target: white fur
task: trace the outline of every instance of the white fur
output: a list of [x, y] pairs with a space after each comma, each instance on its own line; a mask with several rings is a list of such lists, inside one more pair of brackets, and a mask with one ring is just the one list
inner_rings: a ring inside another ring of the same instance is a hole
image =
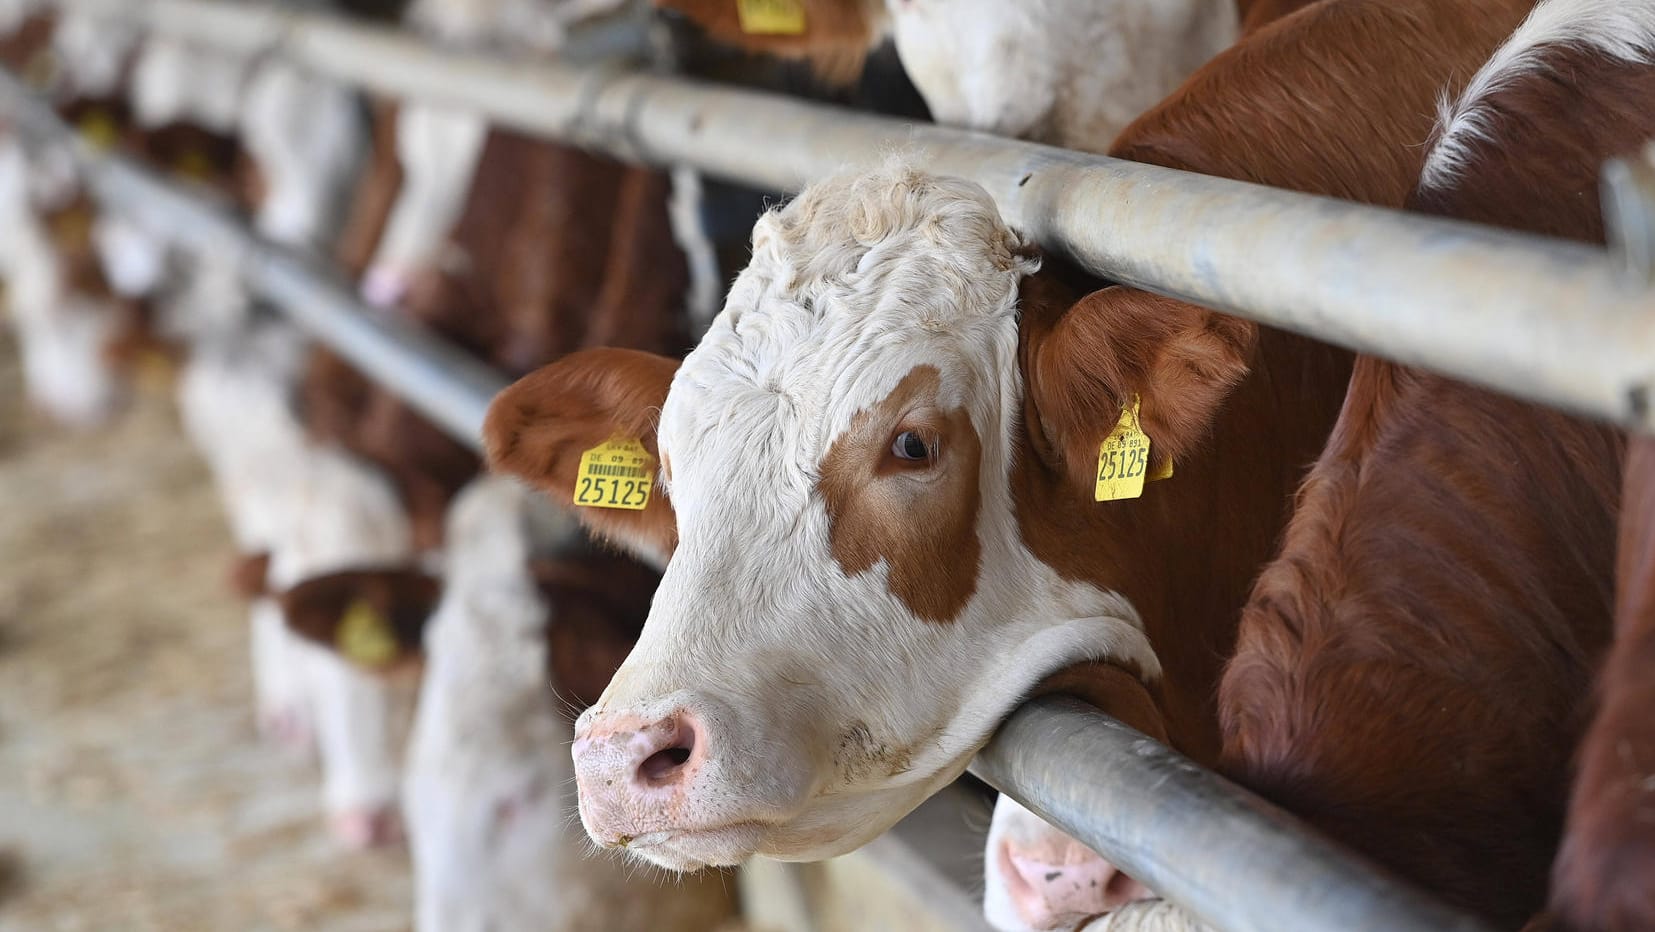
[[261, 233], [279, 242], [296, 246], [317, 246], [331, 232], [346, 197], [347, 188], [369, 143], [355, 93], [343, 85], [308, 74], [279, 59], [261, 64], [249, 78], [241, 126], [243, 142], [261, 170], [266, 194], [254, 220]]
[[[1073, 662], [1105, 657], [1129, 660], [1154, 677], [1160, 671], [1133, 607], [1117, 594], [1062, 580], [1022, 545], [1009, 484], [1022, 387], [1017, 358], [1017, 283], [1036, 266], [1013, 251], [1019, 244], [981, 187], [899, 167], [861, 177], [838, 177], [812, 186], [790, 205], [761, 217], [754, 234], [754, 256], [703, 341], [679, 369], [660, 419], [660, 450], [672, 463], [671, 493], [680, 536], [641, 640], [598, 705], [580, 719], [583, 735], [600, 715], [640, 716], [646, 723], [687, 708], [705, 724], [710, 751], [693, 794], [661, 828], [665, 832], [762, 820], [741, 842], [649, 833], [630, 849], [667, 867], [736, 862], [755, 852], [795, 860], [848, 852], [879, 833], [960, 772], [1018, 698], [1044, 676]], [[941, 370], [943, 408], [964, 407], [981, 439], [979, 538], [983, 547], [975, 592], [957, 619], [941, 624], [919, 619], [888, 590], [886, 565], [848, 577], [830, 553], [829, 520], [815, 480], [824, 455], [858, 411], [877, 405], [904, 376], [921, 364]], [[874, 743], [911, 751], [905, 769], [846, 768], [839, 741], [859, 724]], [[582, 770], [584, 808], [587, 782], [605, 775]]]
[[131, 95], [135, 118], [140, 126], [155, 127], [178, 121], [194, 123], [218, 132], [233, 133], [236, 127], [248, 65], [247, 60], [207, 47], [188, 44], [167, 36], [153, 35], [146, 39], [139, 53], [133, 70]]
[[9, 35], [15, 33], [26, 21], [43, 7], [43, 0], [0, 0], [0, 35]]
[[1430, 188], [1446, 188], [1472, 160], [1476, 145], [1493, 142], [1491, 122], [1496, 116], [1487, 105], [1487, 99], [1519, 79], [1547, 68], [1546, 52], [1562, 47], [1588, 49], [1631, 64], [1655, 62], [1655, 3], [1650, 0], [1546, 0], [1534, 8], [1524, 22], [1478, 72], [1457, 98], [1451, 98], [1446, 89], [1440, 99], [1435, 141], [1424, 167], [1421, 184]]
[[25, 390], [31, 403], [60, 422], [77, 427], [93, 426], [107, 419], [122, 402], [125, 391], [103, 360], [103, 352], [114, 334], [114, 310], [105, 303], [71, 293], [66, 286], [62, 264], [41, 219], [32, 205], [31, 162], [13, 137], [0, 144], [0, 275], [7, 283], [6, 301], [9, 317], [20, 344]]
[[[371, 468], [336, 450], [312, 447], [294, 478], [286, 517], [269, 565], [269, 582], [277, 592], [312, 577], [348, 568], [412, 564], [415, 557], [408, 519], [390, 481]], [[355, 669], [331, 650], [303, 642], [295, 642], [315, 720], [324, 773], [324, 800], [332, 814], [391, 808], [395, 803], [398, 778], [397, 749], [392, 746], [392, 697], [386, 684], [378, 677]]]
[[68, 96], [108, 96], [117, 92], [127, 59], [139, 40], [140, 34], [136, 25], [121, 18], [92, 13], [77, 7], [61, 9], [52, 40], [52, 46], [60, 66], [61, 92]]
[[[290, 505], [289, 485], [303, 468], [308, 446], [302, 428], [290, 406], [303, 357], [304, 343], [290, 326], [264, 322], [244, 331], [230, 331], [198, 339], [181, 371], [177, 389], [183, 425], [211, 469], [241, 554], [270, 553], [278, 546]], [[298, 655], [277, 603], [271, 598], [257, 598], [251, 608], [251, 646], [256, 712], [262, 729], [286, 731], [291, 740], [301, 741], [314, 732], [314, 720]]]
[[376, 249], [367, 278], [371, 282], [393, 282], [380, 294], [375, 294], [376, 303], [394, 303], [417, 270], [438, 264], [446, 238], [461, 216], [489, 127], [479, 114], [407, 102], [400, 110], [397, 122], [397, 151], [405, 174], [383, 236]]
[[508, 480], [485, 476], [463, 491], [450, 509], [445, 597], [426, 631], [427, 664], [407, 764], [403, 801], [417, 878], [417, 926], [424, 932], [518, 932], [580, 932], [598, 928], [704, 932], [704, 911], [681, 908], [696, 892], [636, 877], [636, 868], [607, 853], [594, 854], [574, 821], [575, 796], [568, 747], [573, 733], [546, 681], [548, 604], [529, 573], [531, 494]]
[[887, 0], [891, 26], [902, 63], [937, 121], [1093, 151], [1106, 148], [1130, 121], [1166, 96], [1184, 78], [1233, 41], [1239, 28], [1234, 0]]
[[134, 298], [148, 295], [160, 287], [167, 271], [169, 248], [163, 237], [154, 234], [140, 222], [122, 214], [100, 211], [93, 221], [92, 236], [100, 264], [112, 290], [117, 294]]

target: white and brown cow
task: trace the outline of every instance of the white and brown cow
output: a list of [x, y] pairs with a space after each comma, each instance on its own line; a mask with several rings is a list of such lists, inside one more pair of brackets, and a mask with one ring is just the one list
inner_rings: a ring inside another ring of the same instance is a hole
[[[671, 559], [642, 638], [600, 702], [580, 719], [574, 748], [584, 822], [594, 839], [677, 869], [736, 862], [753, 853], [807, 859], [847, 851], [881, 831], [964, 768], [1003, 714], [1056, 670], [1099, 660], [1082, 691], [1099, 698], [1148, 692], [1173, 744], [1210, 762], [1219, 744], [1211, 691], [1254, 574], [1270, 555], [1303, 464], [1324, 442], [1348, 374], [1348, 355], [1176, 301], [1115, 287], [1088, 295], [1056, 271], [1044, 273], [978, 186], [901, 167], [818, 183], [756, 226], [753, 258], [702, 344], [683, 362], [613, 351], [577, 354], [518, 383], [492, 406], [487, 432], [494, 464], [571, 498], [582, 453], [615, 436], [639, 440], [659, 461], [661, 486], [642, 513], [583, 509], [587, 524], [643, 553]], [[1424, 4], [1357, 2], [1312, 8], [1311, 28], [1328, 57], [1377, 24], [1397, 32], [1395, 55], [1362, 64], [1312, 105], [1298, 86], [1322, 64], [1312, 55], [1271, 76], [1266, 66], [1304, 37], [1274, 29], [1195, 76], [1166, 111], [1149, 115], [1115, 152], [1305, 189], [1400, 204], [1418, 173], [1431, 98], [1455, 67], [1484, 59], [1523, 11]], [[1150, 441], [1154, 469], [1176, 461], [1176, 475], [1125, 500], [1094, 502], [1101, 440], [1134, 420]], [[1262, 82], [1249, 99], [1223, 96], [1238, 74]], [[1268, 144], [1214, 152], [1207, 139], [1258, 139]]]
[[855, 75], [869, 49], [892, 38], [903, 66], [938, 122], [1092, 151], [1103, 150], [1120, 130], [1176, 87], [1188, 75], [1236, 39], [1239, 13], [1234, 0], [1047, 0], [1013, 3], [996, 0], [808, 0], [792, 5], [798, 14], [778, 21], [757, 18], [732, 0], [656, 0], [657, 5], [688, 15], [718, 39], [743, 48], [810, 59], [829, 77]]

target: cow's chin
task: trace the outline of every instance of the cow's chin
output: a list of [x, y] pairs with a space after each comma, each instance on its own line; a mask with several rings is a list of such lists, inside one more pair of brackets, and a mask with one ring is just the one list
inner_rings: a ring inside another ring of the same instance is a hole
[[848, 794], [819, 796], [793, 817], [779, 822], [744, 821], [710, 829], [667, 830], [631, 838], [626, 847], [627, 853], [669, 870], [690, 872], [709, 867], [733, 867], [756, 855], [783, 861], [811, 862], [851, 853], [885, 832], [941, 787], [956, 778], [970, 760], [969, 754], [961, 762], [929, 780]]

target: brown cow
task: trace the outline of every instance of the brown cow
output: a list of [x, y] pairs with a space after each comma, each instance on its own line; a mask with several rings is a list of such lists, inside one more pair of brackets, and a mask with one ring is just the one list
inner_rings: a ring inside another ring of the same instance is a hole
[[[1263, 574], [1243, 618], [1236, 652], [1219, 691], [1226, 736], [1221, 768], [1344, 842], [1449, 901], [1512, 928], [1545, 902], [1547, 872], [1562, 820], [1570, 750], [1579, 736], [1586, 683], [1609, 630], [1611, 549], [1622, 443], [1615, 431], [1394, 363], [1360, 359], [1335, 433], [1300, 494], [1281, 557]], [[1603, 237], [1592, 189], [1602, 160], [1628, 151], [1655, 129], [1655, 119], [1641, 105], [1655, 89], [1647, 49], [1655, 49], [1655, 4], [1554, 2], [1541, 5], [1444, 112], [1412, 207], [1433, 213], [1593, 241]], [[1579, 798], [1592, 826], [1559, 871], [1565, 900], [1584, 928], [1638, 928], [1639, 866], [1617, 877], [1605, 863], [1649, 840], [1629, 811], [1616, 812], [1608, 839], [1597, 807], [1603, 771], [1589, 768]], [[1569, 131], [1529, 132], [1557, 121], [1567, 112]], [[1099, 911], [1111, 905], [1095, 894], [1088, 904]], [[1627, 760], [1614, 749], [1596, 761]]]

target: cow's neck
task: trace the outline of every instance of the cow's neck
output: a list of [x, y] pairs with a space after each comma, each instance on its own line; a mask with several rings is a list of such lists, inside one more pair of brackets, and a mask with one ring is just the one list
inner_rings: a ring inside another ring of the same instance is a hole
[[1260, 568], [1273, 556], [1303, 469], [1314, 459], [1335, 420], [1350, 372], [1350, 354], [1281, 332], [1262, 328], [1250, 371], [1218, 413], [1209, 436], [1194, 455], [1178, 460], [1173, 478], [1148, 484], [1138, 499], [1099, 503], [1027, 449], [1022, 451], [1012, 477], [1022, 535], [1033, 554], [1065, 577], [1124, 594], [1138, 611], [1164, 671], [1159, 694], [1171, 743], [1199, 760], [1211, 761], [1218, 751], [1215, 697], [1218, 676], [1233, 647], [1238, 617]]

